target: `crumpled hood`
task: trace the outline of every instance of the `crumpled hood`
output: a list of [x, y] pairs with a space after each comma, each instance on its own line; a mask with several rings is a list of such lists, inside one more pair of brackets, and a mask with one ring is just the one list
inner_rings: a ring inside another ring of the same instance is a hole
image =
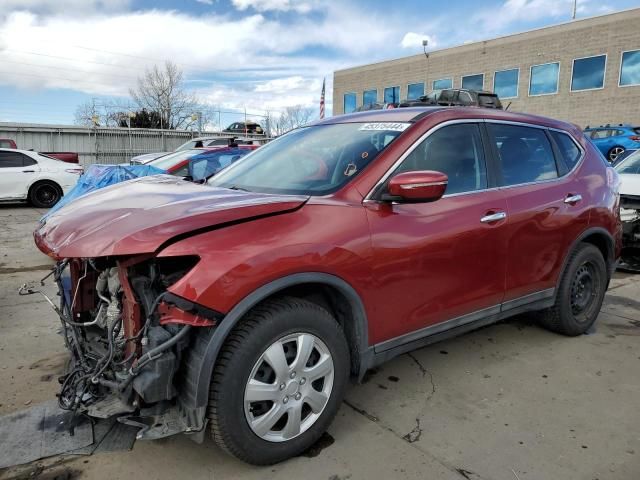
[[275, 195], [232, 190], [199, 185], [168, 175], [160, 175], [132, 180], [105, 188], [77, 199], [45, 219], [34, 233], [36, 244], [41, 251], [56, 258], [72, 258], [138, 254], [154, 252], [162, 245], [174, 237], [198, 230], [213, 228], [217, 225], [295, 210], [306, 202], [308, 196]]

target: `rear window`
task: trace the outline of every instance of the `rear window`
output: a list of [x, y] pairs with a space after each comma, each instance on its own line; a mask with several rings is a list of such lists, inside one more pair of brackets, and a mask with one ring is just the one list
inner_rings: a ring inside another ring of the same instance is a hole
[[13, 144], [11, 141], [7, 140], [0, 140], [0, 148], [13, 148]]
[[555, 131], [550, 131], [550, 133], [556, 143], [560, 153], [561, 161], [563, 161], [569, 171], [575, 167], [579, 161], [581, 156], [581, 152], [580, 150], [572, 139], [568, 134], [562, 133]]
[[489, 124], [488, 127], [498, 149], [504, 186], [514, 185], [548, 180], [559, 177], [552, 148], [544, 130], [539, 128], [499, 124]]

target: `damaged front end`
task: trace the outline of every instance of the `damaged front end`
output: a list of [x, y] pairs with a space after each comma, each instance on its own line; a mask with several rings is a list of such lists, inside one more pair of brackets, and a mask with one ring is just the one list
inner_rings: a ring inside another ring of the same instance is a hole
[[635, 272], [640, 272], [640, 196], [622, 194], [621, 199], [620, 208], [623, 232], [622, 237], [622, 248], [621, 257], [619, 265], [619, 269]]
[[[58, 396], [60, 408], [102, 419], [117, 416], [119, 421], [141, 427], [138, 438], [159, 438], [182, 432], [203, 432], [205, 425], [204, 409], [193, 405], [193, 387], [188, 375], [189, 365], [197, 351], [193, 344], [209, 337], [221, 318], [221, 314], [171, 294], [167, 289], [186, 274], [200, 260], [195, 256], [158, 258], [148, 255], [122, 258], [68, 259], [58, 262], [52, 273], [58, 286], [59, 306], [50, 301], [61, 320], [64, 342], [71, 355], [66, 374], [61, 379], [61, 388]], [[36, 293], [27, 289], [21, 293]]]

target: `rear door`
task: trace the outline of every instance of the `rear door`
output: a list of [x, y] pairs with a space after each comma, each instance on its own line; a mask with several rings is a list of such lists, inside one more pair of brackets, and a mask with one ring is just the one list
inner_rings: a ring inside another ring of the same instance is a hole
[[[570, 141], [578, 156], [573, 158], [573, 164], [568, 166], [558, 158], [560, 150], [548, 129], [530, 125], [519, 125], [487, 121], [487, 129], [495, 150], [498, 180], [507, 202], [507, 223], [506, 234], [508, 238], [505, 301], [508, 305], [517, 306], [517, 300], [529, 295], [529, 300], [551, 296], [570, 244], [588, 225], [589, 214], [586, 204], [587, 195], [584, 184], [572, 170], [583, 153], [565, 133], [558, 139]], [[568, 143], [562, 148], [570, 148]]]
[[0, 151], [0, 199], [26, 199], [29, 187], [37, 177], [40, 169], [36, 161], [28, 156], [16, 151]]

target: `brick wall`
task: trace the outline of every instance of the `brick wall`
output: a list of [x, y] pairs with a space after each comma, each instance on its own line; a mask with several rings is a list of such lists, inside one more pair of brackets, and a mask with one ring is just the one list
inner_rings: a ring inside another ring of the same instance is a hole
[[[491, 40], [430, 52], [428, 60], [421, 54], [334, 72], [333, 103], [334, 115], [343, 113], [343, 93], [352, 92], [357, 93], [357, 106], [362, 105], [362, 94], [365, 90], [378, 89], [378, 101], [383, 101], [384, 87], [400, 85], [400, 96], [403, 100], [407, 95], [407, 84], [424, 81], [426, 92], [430, 91], [433, 80], [453, 76], [453, 87], [460, 88], [463, 75], [484, 73], [484, 90], [493, 90], [494, 71], [516, 68], [520, 69], [518, 98], [504, 100], [505, 107], [511, 101], [510, 110], [543, 115], [573, 122], [581, 126], [611, 123], [629, 123], [640, 124], [640, 86], [618, 87], [621, 55], [623, 51], [640, 49], [640, 8], [573, 22]], [[572, 59], [607, 53], [604, 89], [570, 93]], [[531, 65], [561, 62], [558, 94], [529, 97], [528, 92]]]

